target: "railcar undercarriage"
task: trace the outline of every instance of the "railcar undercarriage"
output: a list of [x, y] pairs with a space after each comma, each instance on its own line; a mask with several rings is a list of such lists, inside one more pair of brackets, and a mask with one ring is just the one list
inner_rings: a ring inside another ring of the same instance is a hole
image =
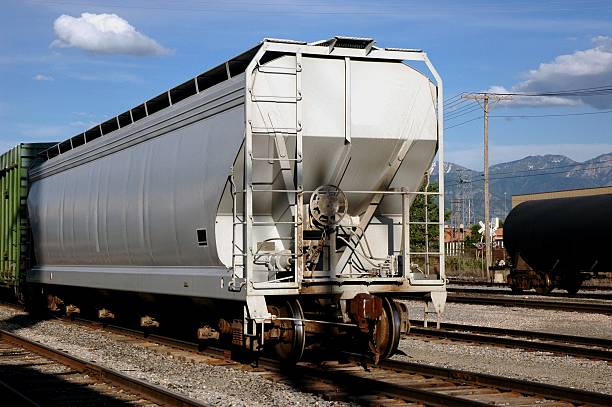
[[81, 289], [71, 287], [44, 285], [30, 285], [27, 304], [31, 312], [49, 311], [66, 315], [72, 318], [80, 317], [99, 320], [105, 323], [137, 327], [151, 333], [159, 332], [192, 340], [196, 337], [204, 346], [219, 343], [241, 349], [274, 356], [290, 364], [299, 361], [306, 349], [350, 351], [363, 354], [375, 363], [396, 353], [401, 336], [409, 332], [408, 307], [403, 301], [386, 296], [359, 294], [347, 303], [348, 323], [342, 317], [339, 302], [331, 297], [324, 298], [311, 296], [270, 299], [268, 309], [272, 316], [271, 321], [254, 327], [253, 334], [246, 334], [245, 319], [240, 316], [244, 308], [243, 303], [171, 296], [149, 295], [139, 293], [101, 290]]

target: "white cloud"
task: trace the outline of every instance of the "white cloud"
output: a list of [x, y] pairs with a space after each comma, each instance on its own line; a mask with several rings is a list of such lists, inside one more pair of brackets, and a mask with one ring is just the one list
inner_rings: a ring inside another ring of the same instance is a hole
[[33, 79], [37, 81], [52, 81], [55, 79], [51, 76], [42, 74], [38, 74], [34, 76]]
[[52, 42], [51, 46], [63, 48], [73, 47], [96, 53], [107, 54], [156, 55], [167, 54], [171, 51], [163, 47], [154, 40], [139, 32], [124, 19], [114, 14], [104, 14], [82, 13], [80, 17], [74, 17], [67, 15], [62, 15], [55, 20], [54, 29], [57, 39]]
[[[565, 90], [590, 88], [612, 84], [612, 38], [604, 36], [599, 36], [592, 39], [594, 45], [592, 48], [575, 52], [571, 54], [557, 56], [552, 62], [541, 63], [537, 69], [530, 70], [523, 81], [515, 85], [509, 90], [501, 86], [494, 86], [490, 88], [489, 92], [506, 93], [513, 93], [517, 92], [532, 93]], [[501, 103], [510, 106], [566, 106], [587, 105], [599, 109], [607, 109], [612, 108], [612, 94], [602, 96], [576, 97], [567, 98], [563, 97], [515, 97], [513, 101]]]

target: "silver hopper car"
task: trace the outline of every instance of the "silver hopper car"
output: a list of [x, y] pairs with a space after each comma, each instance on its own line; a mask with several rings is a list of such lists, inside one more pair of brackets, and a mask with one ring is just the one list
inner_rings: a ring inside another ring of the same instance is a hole
[[[95, 296], [99, 317], [112, 317], [129, 311], [140, 312], [142, 324], [154, 326], [159, 322], [152, 311], [164, 304], [165, 311], [198, 314], [202, 320], [197, 331], [200, 339], [221, 339], [255, 350], [270, 348], [288, 361], [299, 361], [305, 347], [322, 337], [362, 338], [365, 349], [377, 359], [392, 356], [409, 321], [402, 298], [415, 297], [430, 301], [439, 314], [446, 300], [443, 245], [443, 222], [409, 219], [410, 205], [420, 193], [438, 202], [439, 219], [443, 219], [443, 171], [438, 175], [439, 192], [417, 192], [436, 155], [442, 164], [442, 83], [424, 51], [376, 47], [371, 39], [338, 37], [313, 43], [269, 39], [231, 60], [46, 151], [43, 163], [30, 171], [29, 205], [37, 264], [26, 276], [29, 283], [41, 288], [54, 305], [62, 304], [74, 312]], [[411, 228], [437, 229], [436, 240], [417, 250], [410, 242]], [[114, 297], [141, 299], [143, 305], [114, 301]], [[417, 62], [429, 70], [431, 78], [408, 65]]]

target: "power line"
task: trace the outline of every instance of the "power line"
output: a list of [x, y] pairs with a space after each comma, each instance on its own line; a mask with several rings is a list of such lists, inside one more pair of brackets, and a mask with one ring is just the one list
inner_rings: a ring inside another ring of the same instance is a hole
[[469, 106], [470, 108], [469, 110], [461, 112], [461, 113], [450, 116], [452, 117], [446, 117], [445, 115], [445, 120], [454, 120], [459, 117], [461, 117], [474, 112], [477, 111], [481, 110], [481, 108], [478, 104], [477, 106]]
[[470, 101], [465, 100], [463, 97], [464, 94], [460, 94], [461, 98], [460, 99], [449, 102], [444, 102], [448, 104], [445, 104], [444, 106], [445, 110], [455, 108], [465, 103], [467, 103]]
[[375, 15], [382, 16], [396, 16], [400, 13], [407, 13], [415, 10], [407, 10], [402, 2], [396, 5], [390, 3], [391, 7], [374, 9], [371, 4], [365, 4], [357, 9], [349, 9], [333, 4], [323, 2], [313, 4], [307, 1], [294, 3], [290, 2], [270, 2], [226, 1], [220, 6], [215, 1], [198, 3], [194, 6], [184, 3], [176, 3], [167, 2], [171, 6], [141, 4], [137, 5], [130, 5], [119, 3], [96, 1], [88, 1], [82, 2], [66, 0], [30, 0], [35, 4], [88, 7], [108, 9], [127, 9], [156, 11], [191, 12], [198, 12], [206, 14], [239, 13], [245, 13], [246, 8], [250, 14], [281, 15], [344, 15], [367, 16]]
[[484, 117], [481, 115], [477, 117], [476, 117], [458, 124], [457, 124], [450, 126], [445, 126], [445, 130], [448, 130], [456, 127], [461, 126], [470, 122], [472, 122], [479, 119], [481, 119]]
[[[553, 172], [547, 172], [534, 174], [530, 174], [516, 175], [504, 177], [491, 177], [488, 181], [494, 181], [499, 180], [519, 178], [525, 178], [532, 177], [549, 175], [562, 174], [573, 171], [574, 172], [585, 171], [597, 169], [608, 168], [612, 168], [612, 163], [609, 165], [605, 165], [578, 169]], [[466, 182], [459, 182], [452, 184], [447, 184], [446, 187], [449, 187], [459, 185]], [[474, 180], [469, 181], [473, 183], [479, 182], [483, 182], [483, 179]], [[587, 163], [583, 165], [588, 165]]]
[[479, 106], [475, 101], [468, 101], [462, 105], [458, 105], [458, 107], [450, 108], [445, 109], [445, 116], [452, 115], [474, 107], [474, 105], [478, 105]]
[[[491, 118], [534, 118], [557, 117], [563, 117], [578, 116], [591, 115], [608, 114], [612, 113], [612, 110], [604, 110], [606, 111], [588, 112], [571, 113], [559, 114], [553, 114], [531, 115], [494, 115], [488, 116]], [[445, 126], [445, 130], [453, 129], [454, 127], [458, 127], [476, 120], [477, 120], [483, 117], [479, 116], [451, 126]], [[453, 118], [448, 120], [452, 120]]]
[[541, 92], [501, 92], [497, 93], [493, 92], [474, 92], [474, 94], [485, 94], [504, 96], [533, 97], [551, 97], [556, 96], [560, 97], [583, 96], [599, 96], [612, 94], [612, 85], [604, 85], [604, 86], [585, 88], [557, 91]]
[[469, 106], [470, 106], [470, 101], [468, 101], [464, 99], [461, 100], [462, 103], [460, 103], [454, 106], [450, 107], [445, 107], [445, 113], [453, 113], [457, 111], [461, 110]]
[[[576, 167], [595, 164], [607, 164], [612, 162], [612, 160], [605, 160], [601, 161], [595, 161], [569, 164], [558, 166], [553, 166], [548, 168], [532, 169], [519, 170], [502, 172], [494, 172], [494, 176], [509, 174], [514, 174], [518, 172], [535, 172], [555, 170], [565, 168]], [[479, 175], [482, 176], [482, 174]]]
[[588, 115], [607, 114], [612, 113], [612, 110], [605, 110], [607, 111], [585, 112], [573, 113], [557, 114], [553, 114], [531, 115], [493, 115], [489, 117], [508, 118], [525, 118], [554, 117], [577, 116]]
[[444, 103], [445, 105], [451, 102], [460, 98], [464, 93], [465, 92], [461, 92], [457, 94], [444, 100]]
[[547, 168], [522, 170], [502, 172], [496, 172], [495, 175], [512, 174], [518, 172], [524, 172], [543, 171], [554, 170], [564, 168], [577, 167], [586, 165], [597, 164], [601, 164], [605, 163], [606, 164], [611, 162], [611, 160], [606, 160], [602, 161], [595, 161], [587, 163], [578, 163], [570, 164], [559, 166], [555, 166]]
[[518, 178], [522, 178], [539, 176], [550, 175], [561, 174], [573, 171], [574, 172], [586, 171], [590, 170], [606, 168], [612, 168], [612, 164], [606, 165], [593, 167], [562, 171], [550, 172], [534, 174], [526, 174], [518, 175], [503, 177], [493, 177], [490, 179], [495, 180], [511, 179]]

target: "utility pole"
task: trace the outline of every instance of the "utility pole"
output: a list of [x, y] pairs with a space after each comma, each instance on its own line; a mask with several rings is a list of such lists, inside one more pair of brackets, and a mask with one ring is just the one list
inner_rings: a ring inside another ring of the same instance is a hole
[[491, 246], [490, 223], [490, 205], [489, 182], [489, 167], [488, 158], [489, 154], [488, 127], [489, 105], [489, 95], [485, 94], [483, 98], [484, 126], [484, 201], [485, 247], [485, 269], [487, 277], [490, 281], [490, 275], [489, 268], [491, 264]]
[[503, 100], [510, 100], [512, 96], [498, 95], [487, 93], [464, 94], [462, 98], [475, 100], [478, 102], [482, 101], [484, 124], [484, 189], [484, 225], [485, 255], [485, 267], [487, 278], [491, 279], [489, 267], [491, 266], [492, 260], [490, 218], [490, 204], [489, 181], [489, 136], [488, 131], [489, 109], [489, 101], [497, 102]]

